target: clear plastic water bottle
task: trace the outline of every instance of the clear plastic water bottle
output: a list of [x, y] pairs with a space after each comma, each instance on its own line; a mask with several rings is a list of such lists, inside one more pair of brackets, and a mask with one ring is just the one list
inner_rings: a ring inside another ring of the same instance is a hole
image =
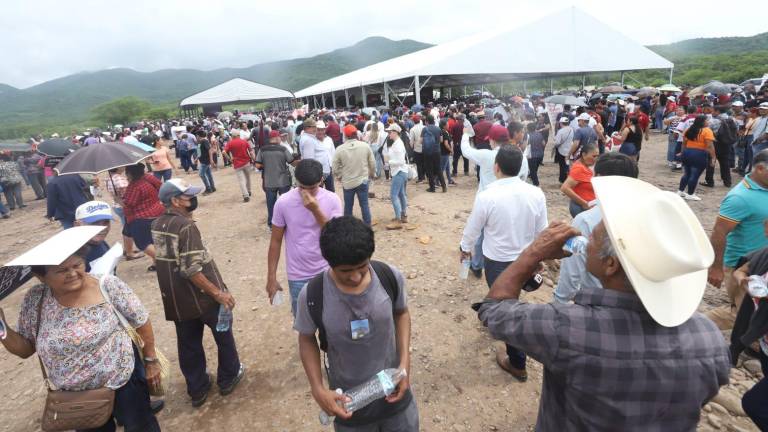
[[366, 382], [357, 386], [343, 393], [352, 400], [345, 404], [345, 409], [350, 412], [356, 411], [379, 399], [386, 397], [393, 393], [400, 381], [408, 375], [405, 369], [388, 368], [380, 372]]
[[563, 250], [570, 253], [574, 255], [585, 254], [588, 243], [588, 239], [583, 236], [575, 236], [568, 239], [564, 245]]
[[463, 259], [460, 266], [459, 273], [459, 278], [464, 280], [468, 278], [469, 271], [471, 262], [471, 260], [467, 259]]
[[283, 302], [283, 296], [282, 291], [277, 290], [279, 291], [276, 291], [272, 298], [271, 302], [272, 306], [280, 306]]
[[759, 275], [751, 275], [748, 279], [748, 291], [751, 297], [757, 298], [761, 298], [768, 297], [768, 285], [763, 277]]
[[[367, 381], [342, 394], [352, 400], [344, 404], [344, 408], [350, 413], [358, 410], [377, 400], [388, 396], [393, 393], [400, 381], [408, 375], [405, 369], [388, 368], [378, 373]], [[319, 417], [321, 425], [328, 425], [333, 421], [333, 417], [321, 410]], [[337, 393], [341, 394], [341, 389], [336, 389]]]
[[231, 324], [233, 319], [232, 311], [224, 305], [220, 305], [217, 323], [216, 328], [217, 332], [226, 332], [231, 328]]

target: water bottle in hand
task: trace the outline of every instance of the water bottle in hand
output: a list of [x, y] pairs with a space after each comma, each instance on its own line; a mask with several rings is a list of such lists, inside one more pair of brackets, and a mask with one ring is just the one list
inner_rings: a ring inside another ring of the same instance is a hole
[[219, 309], [218, 318], [216, 329], [217, 332], [225, 332], [230, 330], [233, 318], [232, 311], [224, 305], [222, 304]]
[[350, 412], [356, 411], [379, 399], [386, 397], [393, 393], [400, 381], [408, 375], [405, 369], [388, 368], [380, 372], [366, 382], [357, 386], [352, 389], [345, 392], [345, 395], [352, 400], [345, 404], [345, 409]]
[[471, 261], [472, 260], [467, 259], [463, 259], [460, 266], [459, 273], [459, 278], [463, 280], [467, 279], [468, 277]]
[[583, 236], [575, 236], [568, 239], [563, 247], [564, 252], [569, 252], [573, 255], [578, 255], [585, 254], [588, 243], [588, 239]]
[[[330, 424], [334, 420], [335, 416], [328, 415], [325, 411], [321, 410], [319, 414], [319, 420], [321, 424], [321, 425], [326, 426]], [[334, 391], [338, 394], [342, 394], [342, 389], [338, 388]]]

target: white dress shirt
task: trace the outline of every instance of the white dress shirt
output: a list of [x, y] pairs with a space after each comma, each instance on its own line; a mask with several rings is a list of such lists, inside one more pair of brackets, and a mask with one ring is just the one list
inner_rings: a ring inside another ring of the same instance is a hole
[[[495, 160], [498, 149], [489, 150], [487, 149], [479, 149], [472, 147], [469, 143], [469, 135], [463, 134], [461, 145], [462, 155], [469, 160], [473, 162], [480, 167], [480, 177], [478, 193], [483, 191], [492, 183], [496, 180], [494, 169]], [[530, 171], [524, 157], [518, 177], [524, 182], [527, 178]]]
[[482, 247], [484, 256], [492, 260], [502, 262], [511, 262], [517, 260], [522, 251], [532, 243], [535, 237], [548, 226], [545, 194], [541, 189], [525, 182], [516, 177], [506, 177], [492, 182], [485, 190], [477, 195], [472, 212], [465, 227], [460, 245], [462, 251], [468, 252], [473, 250], [482, 231], [484, 238]]

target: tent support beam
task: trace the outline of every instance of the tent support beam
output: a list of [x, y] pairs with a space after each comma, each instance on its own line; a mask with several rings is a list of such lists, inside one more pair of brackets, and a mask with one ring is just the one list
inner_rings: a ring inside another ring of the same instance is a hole
[[527, 88], [526, 82], [527, 81], [523, 80], [523, 93], [527, 95], [527, 90], [526, 86]]
[[622, 71], [620, 77], [620, 81], [622, 88], [624, 85], [625, 77], [625, 73], [626, 72]]
[[365, 85], [361, 86], [363, 103], [363, 107], [367, 107], [367, 97], [365, 89]]
[[390, 107], [389, 88], [388, 84], [385, 82], [383, 83], [384, 99], [384, 105], [388, 108]]
[[554, 79], [550, 78], [550, 93], [553, 93], [553, 80]]
[[426, 78], [422, 84], [421, 82], [421, 88], [424, 88], [432, 78], [432, 76], [430, 76]]
[[332, 105], [335, 110], [337, 107], [336, 101], [335, 92], [331, 92], [332, 98]]
[[674, 67], [672, 67], [671, 69], [670, 67], [669, 80], [669, 84], [672, 84], [673, 79]]
[[346, 105], [347, 109], [350, 105], [350, 102], [348, 90], [346, 89], [344, 89]]
[[[399, 97], [396, 91], [394, 91], [388, 83], [385, 83], [385, 85], [389, 90], [390, 94], [400, 103], [401, 106], [403, 104], [403, 100], [399, 98]], [[409, 89], [408, 91], [410, 91], [410, 86]]]
[[582, 74], [582, 81], [581, 90], [583, 91], [585, 87], [586, 79], [586, 74]]
[[421, 105], [421, 94], [420, 96], [421, 87], [419, 81], [419, 77], [417, 74], [415, 77], [414, 75], [414, 80], [415, 100], [416, 104]]
[[500, 97], [503, 97], [504, 93], [504, 85], [503, 81], [500, 85]]

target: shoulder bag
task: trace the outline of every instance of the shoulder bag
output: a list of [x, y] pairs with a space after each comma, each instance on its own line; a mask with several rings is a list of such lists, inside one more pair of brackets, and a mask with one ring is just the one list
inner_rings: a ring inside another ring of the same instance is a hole
[[[104, 287], [104, 278], [108, 275], [103, 275], [99, 280], [99, 287], [104, 298], [117, 317], [122, 326], [138, 349], [139, 353], [143, 351], [144, 343], [141, 337], [136, 331], [128, 322], [124, 316], [114, 307], [109, 296]], [[149, 386], [149, 392], [151, 396], [162, 396], [166, 393], [164, 384], [168, 382], [170, 371], [170, 363], [165, 355], [156, 347], [155, 351], [161, 373], [160, 378], [160, 384], [155, 387]]]
[[[43, 376], [48, 390], [41, 422], [42, 430], [48, 432], [97, 428], [103, 426], [112, 416], [115, 394], [114, 390], [104, 387], [92, 390], [76, 391], [53, 390], [42, 361], [38, 352], [38, 358]], [[42, 307], [45, 294], [44, 290], [37, 308], [38, 313], [36, 339], [39, 334], [42, 316]]]

